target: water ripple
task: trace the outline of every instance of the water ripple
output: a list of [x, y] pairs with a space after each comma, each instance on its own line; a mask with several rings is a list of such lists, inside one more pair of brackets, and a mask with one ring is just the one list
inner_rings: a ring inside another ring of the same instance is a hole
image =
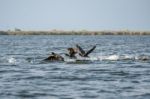
[[[66, 36], [0, 36], [0, 95], [1, 99], [20, 99], [24, 98], [35, 99], [88, 99], [86, 98], [95, 99], [149, 99], [150, 95], [150, 53], [150, 38], [146, 36], [77, 36], [69, 35], [71, 36], [64, 35]], [[56, 52], [62, 55], [66, 52], [68, 47], [74, 47], [76, 44], [80, 44], [86, 51], [94, 45], [98, 45], [94, 52], [90, 54], [90, 57], [85, 59], [83, 58], [77, 59], [79, 60], [65, 58], [65, 62], [43, 62], [42, 60], [49, 56], [50, 52]]]

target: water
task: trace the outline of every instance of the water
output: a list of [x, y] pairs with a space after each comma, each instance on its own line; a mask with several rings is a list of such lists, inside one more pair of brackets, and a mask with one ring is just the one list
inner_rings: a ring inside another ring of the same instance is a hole
[[[136, 99], [149, 99], [150, 97], [150, 36], [70, 36], [66, 36], [63, 35], [59, 36], [0, 36], [0, 98], [5, 99]], [[68, 47], [73, 47], [77, 44], [79, 44], [85, 49], [89, 49], [94, 45], [98, 46], [97, 47], [94, 52], [90, 54], [90, 58], [87, 58], [88, 62], [75, 62], [75, 60], [65, 59], [65, 62], [57, 62], [47, 63], [41, 61], [48, 56], [52, 51], [56, 52], [62, 55], [66, 52]], [[146, 56], [146, 61], [142, 58]]]

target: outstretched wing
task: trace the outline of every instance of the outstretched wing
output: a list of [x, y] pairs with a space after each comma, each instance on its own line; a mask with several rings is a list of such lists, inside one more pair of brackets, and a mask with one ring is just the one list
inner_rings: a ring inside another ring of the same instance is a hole
[[84, 54], [84, 57], [88, 57], [88, 55], [92, 52], [93, 52], [96, 47], [97, 46], [94, 46]]
[[84, 56], [85, 55], [85, 51], [77, 44], [76, 46], [80, 52], [80, 54], [78, 55]]
[[70, 55], [66, 53], [64, 54], [69, 57]]

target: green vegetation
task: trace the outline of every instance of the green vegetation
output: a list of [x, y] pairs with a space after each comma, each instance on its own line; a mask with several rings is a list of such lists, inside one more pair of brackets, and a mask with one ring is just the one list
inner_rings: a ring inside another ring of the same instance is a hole
[[0, 31], [0, 35], [150, 35], [150, 31], [127, 31], [129, 30], [125, 31], [88, 31], [84, 30], [80, 31], [61, 31], [57, 30], [47, 31], [23, 31], [19, 29], [14, 30], [16, 31], [9, 31], [11, 30], [5, 31]]

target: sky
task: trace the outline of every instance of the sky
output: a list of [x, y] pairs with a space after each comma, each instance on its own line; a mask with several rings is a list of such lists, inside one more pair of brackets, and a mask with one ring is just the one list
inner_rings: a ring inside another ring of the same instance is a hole
[[0, 30], [11, 30], [15, 28], [19, 28], [23, 30], [50, 30], [54, 29], [63, 30], [135, 30], [150, 31], [150, 0], [0, 0]]

